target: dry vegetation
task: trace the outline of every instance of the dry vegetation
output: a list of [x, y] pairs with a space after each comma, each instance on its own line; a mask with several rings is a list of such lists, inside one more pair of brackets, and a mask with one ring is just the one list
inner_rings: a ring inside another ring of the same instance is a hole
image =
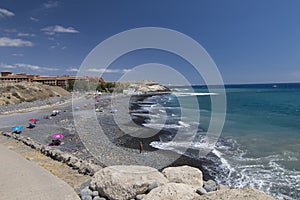
[[66, 96], [71, 94], [62, 88], [55, 86], [50, 86], [37, 83], [19, 82], [21, 83], [0, 83], [0, 105], [19, 104], [17, 103], [26, 102], [31, 102], [37, 100], [44, 99], [56, 96]]

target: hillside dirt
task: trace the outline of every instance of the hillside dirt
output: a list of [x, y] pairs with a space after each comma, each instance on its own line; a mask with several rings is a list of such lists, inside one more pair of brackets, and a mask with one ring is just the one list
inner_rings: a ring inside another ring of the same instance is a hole
[[24, 82], [21, 82], [17, 83], [0, 83], [0, 105], [5, 105], [16, 104], [24, 102], [32, 102], [38, 100], [45, 99], [56, 96], [61, 97], [70, 95], [70, 93], [62, 88], [61, 87], [45, 85], [40, 83], [32, 82], [34, 83]]

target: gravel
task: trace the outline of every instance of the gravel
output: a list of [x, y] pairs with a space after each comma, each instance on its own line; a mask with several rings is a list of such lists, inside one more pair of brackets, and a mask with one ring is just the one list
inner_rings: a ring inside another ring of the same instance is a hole
[[[1, 116], [0, 125], [0, 131], [6, 131], [10, 132], [11, 127], [17, 125], [23, 125], [24, 128], [21, 134], [30, 137], [44, 145], [51, 143], [52, 138], [52, 134], [59, 133], [64, 134], [63, 145], [53, 147], [82, 159], [90, 161], [103, 167], [111, 165], [143, 165], [161, 169], [168, 166], [190, 165], [199, 168], [204, 174], [204, 179], [211, 179], [211, 178], [202, 166], [202, 161], [192, 159], [185, 156], [180, 156], [174, 152], [166, 151], [158, 151], [150, 146], [150, 142], [159, 139], [160, 132], [152, 137], [146, 138], [141, 138], [126, 134], [129, 132], [135, 134], [141, 132], [144, 134], [152, 134], [152, 130], [132, 123], [127, 110], [129, 99], [125, 97], [116, 98], [112, 104], [119, 110], [115, 113], [110, 113], [110, 98], [103, 96], [101, 99], [99, 106], [103, 106], [103, 112], [95, 112], [94, 103], [94, 98], [82, 98], [72, 102], [67, 102], [61, 105], [55, 105], [46, 107], [34, 111], [21, 113], [15, 113]], [[40, 118], [40, 120], [35, 128], [31, 129], [25, 128], [28, 124], [29, 118]], [[26, 104], [10, 106], [11, 111], [30, 107]], [[51, 115], [52, 111], [57, 109], [62, 111], [59, 115], [46, 119], [43, 117]], [[47, 104], [47, 100], [43, 100], [29, 105], [43, 105]], [[141, 154], [138, 147], [141, 141], [143, 144], [143, 151]], [[81, 122], [75, 126], [74, 119], [75, 114], [77, 119]], [[103, 131], [101, 133], [94, 127], [100, 127]], [[74, 108], [78, 107], [73, 113], [72, 104]], [[74, 164], [79, 161], [75, 159]]]
[[22, 110], [31, 109], [34, 107], [38, 107], [42, 106], [49, 105], [65, 101], [71, 99], [70, 95], [69, 97], [53, 97], [41, 100], [39, 100], [32, 102], [25, 102], [18, 104], [14, 104], [2, 106], [0, 106], [0, 114], [9, 113], [10, 113]]

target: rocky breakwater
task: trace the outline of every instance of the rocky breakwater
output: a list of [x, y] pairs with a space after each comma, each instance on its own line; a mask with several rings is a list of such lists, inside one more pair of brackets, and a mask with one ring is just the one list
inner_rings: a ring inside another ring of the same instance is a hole
[[272, 200], [272, 197], [258, 190], [249, 188], [239, 189], [232, 189], [223, 185], [217, 185], [213, 180], [204, 181], [202, 177], [202, 173], [199, 169], [188, 166], [170, 167], [166, 168], [161, 172], [151, 167], [128, 165], [130, 166], [121, 165], [117, 166], [110, 166], [102, 169], [95, 173], [89, 186], [80, 193], [81, 199], [94, 199], [93, 194], [98, 193], [96, 199], [100, 199], [123, 200], [133, 199], [138, 200], [169, 200], [167, 199], [177, 200], [191, 199], [198, 200], [213, 200], [218, 199], [229, 200], [233, 199], [238, 200], [242, 200], [246, 199], [251, 200]]

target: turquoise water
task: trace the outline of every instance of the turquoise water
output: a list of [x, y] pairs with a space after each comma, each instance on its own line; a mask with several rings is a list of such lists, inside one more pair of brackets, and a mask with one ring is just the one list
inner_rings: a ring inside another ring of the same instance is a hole
[[[242, 186], [244, 185], [256, 187], [274, 195], [276, 197], [282, 197], [288, 199], [300, 199], [300, 100], [300, 84], [280, 84], [272, 85], [233, 86], [227, 87], [226, 91], [227, 95], [227, 109], [226, 122], [221, 136], [224, 138], [232, 138], [238, 144], [236, 155], [229, 155], [224, 152], [223, 156], [226, 158], [235, 171], [231, 176], [228, 182], [234, 185]], [[237, 178], [236, 182], [231, 179]]]
[[[300, 84], [265, 84], [261, 85], [236, 85], [226, 86], [227, 106], [226, 120], [222, 133], [214, 151], [221, 159], [222, 163], [222, 167], [226, 168], [229, 172], [216, 177], [219, 182], [228, 184], [235, 187], [240, 187], [251, 186], [262, 190], [276, 197], [281, 197], [285, 199], [300, 199]], [[191, 98], [196, 96], [199, 103], [200, 112], [199, 133], [203, 134], [209, 125], [210, 117], [210, 94], [204, 95], [208, 92], [205, 87], [193, 86], [193, 88], [185, 87], [174, 87], [174, 93], [170, 95], [166, 95], [164, 99], [157, 101], [159, 105], [164, 105], [167, 112], [172, 120], [167, 121], [168, 124], [181, 125], [186, 129], [187, 135], [195, 123], [192, 120], [180, 118], [179, 124], [175, 117], [180, 115], [180, 109], [184, 109], [189, 110], [190, 116], [194, 115], [194, 107], [199, 105], [192, 104]], [[156, 143], [152, 145], [157, 148], [165, 149], [169, 149], [170, 143]], [[174, 100], [178, 94], [184, 99], [184, 104], [180, 105]], [[157, 125], [158, 121], [150, 120], [148, 126], [152, 123]], [[197, 147], [202, 144], [197, 143]]]

